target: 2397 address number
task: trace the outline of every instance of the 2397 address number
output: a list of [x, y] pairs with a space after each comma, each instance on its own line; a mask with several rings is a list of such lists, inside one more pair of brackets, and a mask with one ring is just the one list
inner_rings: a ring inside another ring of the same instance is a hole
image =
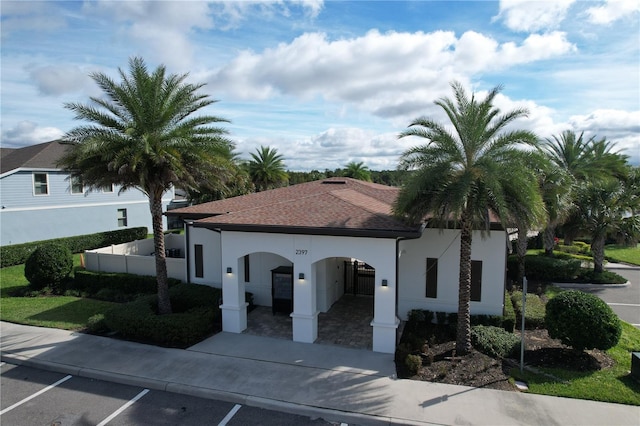
[[296, 253], [294, 254], [299, 255], [306, 255], [308, 254], [308, 250], [304, 249], [296, 249]]

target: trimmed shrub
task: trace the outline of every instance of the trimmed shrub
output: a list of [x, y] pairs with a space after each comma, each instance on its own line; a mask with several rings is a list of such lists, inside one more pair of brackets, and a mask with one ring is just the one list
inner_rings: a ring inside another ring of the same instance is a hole
[[32, 242], [28, 243], [4, 246], [0, 246], [0, 267], [6, 267], [25, 263], [28, 258], [38, 247], [52, 243], [59, 244], [65, 246], [73, 253], [78, 253], [83, 251], [127, 242], [146, 238], [148, 233], [147, 227], [137, 227], [99, 233]]
[[502, 326], [506, 332], [513, 332], [515, 328], [516, 320], [516, 315], [511, 298], [510, 294], [507, 292], [505, 292], [504, 306], [504, 310]]
[[590, 269], [588, 270], [583, 270], [579, 275], [577, 281], [579, 282], [599, 284], [623, 284], [627, 282], [627, 279], [614, 272], [608, 271], [604, 271], [597, 273]]
[[417, 374], [422, 366], [422, 358], [418, 355], [410, 354], [405, 357], [405, 364], [407, 371], [410, 376], [413, 376]]
[[471, 333], [472, 345], [479, 351], [492, 357], [503, 358], [513, 356], [517, 351], [520, 346], [520, 338], [514, 334], [506, 331], [502, 328], [498, 327], [478, 325], [471, 328]]
[[[540, 297], [534, 294], [528, 293], [527, 298], [525, 314], [525, 328], [530, 329], [543, 328], [545, 324], [545, 318], [546, 310], [545, 303], [540, 298]], [[520, 325], [522, 318], [522, 299], [523, 293], [520, 291], [514, 291], [511, 296], [511, 300], [516, 314], [516, 323]]]
[[88, 333], [102, 335], [108, 333], [110, 330], [106, 323], [104, 314], [98, 314], [91, 317], [87, 320], [87, 324], [86, 329]]
[[[565, 282], [576, 278], [581, 269], [581, 260], [571, 258], [569, 254], [564, 254], [570, 257], [562, 260], [559, 255], [556, 259], [541, 255], [527, 255], [525, 258], [525, 267], [526, 275], [529, 280]], [[517, 276], [518, 265], [516, 256], [512, 255], [508, 257], [507, 265], [509, 278], [515, 280]]]
[[570, 290], [559, 293], [547, 303], [545, 322], [550, 337], [561, 340], [563, 344], [570, 346], [577, 350], [591, 349], [595, 348], [605, 350], [615, 346], [620, 339], [622, 328], [619, 318], [607, 304], [596, 296], [578, 291]]
[[[155, 294], [157, 291], [157, 281], [155, 276], [144, 276], [122, 273], [111, 273], [97, 272], [82, 270], [76, 270], [74, 280], [69, 285], [70, 288], [83, 292], [97, 299], [118, 302], [130, 301], [143, 294]], [[170, 289], [182, 281], [169, 277], [168, 282]]]
[[73, 259], [72, 254], [68, 248], [59, 244], [47, 244], [38, 248], [30, 255], [25, 264], [25, 278], [29, 281], [31, 288], [38, 290], [48, 286], [57, 291], [61, 290], [60, 286], [61, 282], [69, 276], [73, 267]]
[[[134, 301], [105, 312], [105, 321], [108, 328], [119, 333], [123, 338], [170, 347], [186, 348], [200, 341], [214, 332], [220, 320], [220, 312], [217, 302], [220, 296], [220, 290], [215, 288], [196, 284], [180, 284], [171, 288], [169, 293], [174, 313], [166, 315], [157, 315], [156, 309], [157, 303], [157, 296], [143, 296]], [[213, 299], [217, 303], [207, 305]]]

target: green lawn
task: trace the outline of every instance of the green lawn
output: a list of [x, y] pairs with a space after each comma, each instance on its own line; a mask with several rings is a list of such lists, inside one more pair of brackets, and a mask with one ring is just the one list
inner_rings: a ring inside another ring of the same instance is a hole
[[609, 259], [614, 262], [623, 262], [632, 264], [636, 265], [640, 265], [640, 245], [633, 247], [629, 247], [610, 245], [605, 247], [605, 256]]
[[[27, 286], [28, 282], [24, 276], [24, 264], [0, 269], [0, 320], [22, 324], [72, 330], [79, 330], [85, 327], [88, 319], [94, 315], [103, 313], [114, 305], [115, 303], [69, 296], [33, 297], [9, 297], [13, 291]], [[74, 255], [74, 265], [79, 267], [79, 255]]]
[[631, 352], [640, 349], [640, 330], [623, 321], [623, 331], [620, 341], [617, 346], [606, 352], [615, 360], [615, 365], [610, 368], [597, 371], [581, 372], [549, 368], [539, 368], [544, 372], [566, 381], [566, 383], [553, 380], [546, 376], [537, 375], [525, 370], [524, 375], [521, 376], [517, 368], [512, 371], [513, 375], [524, 380], [528, 383], [530, 393], [585, 399], [634, 405], [640, 405], [640, 383], [632, 378], [629, 373], [631, 366]]

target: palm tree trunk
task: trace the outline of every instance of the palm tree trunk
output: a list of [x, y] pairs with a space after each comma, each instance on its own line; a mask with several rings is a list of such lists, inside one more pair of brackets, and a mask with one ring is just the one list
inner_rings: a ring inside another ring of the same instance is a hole
[[154, 242], [156, 271], [157, 283], [158, 312], [160, 315], [169, 314], [172, 312], [168, 289], [168, 281], [166, 261], [164, 236], [162, 218], [162, 193], [156, 195], [155, 191], [149, 191], [149, 199], [152, 218]]
[[470, 303], [471, 271], [471, 255], [472, 233], [471, 224], [468, 211], [464, 211], [461, 218], [460, 256], [458, 318], [456, 347], [456, 352], [461, 355], [467, 354], [471, 349]]
[[555, 230], [556, 226], [552, 223], [549, 223], [543, 232], [543, 240], [545, 255], [549, 257], [553, 257], [553, 252], [555, 245]]
[[593, 254], [594, 268], [594, 272], [597, 273], [603, 272], [604, 254], [605, 236], [603, 235], [592, 239], [591, 249]]
[[525, 264], [526, 252], [528, 243], [527, 232], [527, 228], [523, 224], [519, 224], [518, 229], [518, 237], [517, 241], [516, 248], [518, 263], [518, 274], [517, 279], [519, 287], [523, 285], [523, 279], [525, 275]]

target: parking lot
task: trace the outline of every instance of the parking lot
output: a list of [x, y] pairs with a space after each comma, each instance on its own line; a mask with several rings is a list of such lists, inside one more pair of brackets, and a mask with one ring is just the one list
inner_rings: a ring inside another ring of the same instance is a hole
[[240, 405], [232, 403], [188, 396], [95, 380], [5, 363], [1, 364], [0, 386], [2, 390], [0, 398], [0, 424], [14, 426], [53, 425], [57, 426], [120, 425], [243, 425], [249, 424], [272, 425], [330, 425], [322, 419], [312, 419], [302, 416]]

